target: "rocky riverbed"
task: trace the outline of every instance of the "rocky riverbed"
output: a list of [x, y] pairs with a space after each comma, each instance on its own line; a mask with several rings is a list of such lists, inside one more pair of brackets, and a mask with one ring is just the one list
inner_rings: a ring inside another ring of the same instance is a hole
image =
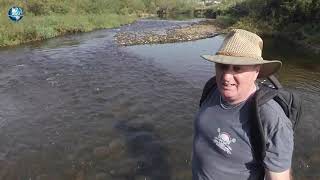
[[201, 39], [213, 37], [218, 35], [225, 31], [221, 24], [220, 24], [214, 20], [203, 20], [201, 21], [191, 22], [187, 22], [179, 26], [175, 26], [170, 28], [156, 29], [151, 30], [147, 31], [122, 31], [116, 34], [115, 40], [119, 45], [126, 46], [144, 44], [153, 44], [170, 43], [188, 41]]

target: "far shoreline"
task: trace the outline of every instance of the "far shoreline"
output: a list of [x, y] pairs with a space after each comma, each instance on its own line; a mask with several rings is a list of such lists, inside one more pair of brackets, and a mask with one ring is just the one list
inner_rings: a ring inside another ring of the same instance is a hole
[[0, 29], [0, 48], [8, 48], [27, 43], [45, 40], [65, 35], [95, 31], [95, 30], [115, 28], [128, 24], [135, 22], [139, 18], [136, 14], [129, 15], [107, 14], [102, 14], [94, 15], [96, 14], [79, 15], [70, 14], [66, 15], [59, 15], [37, 16], [31, 16], [25, 17], [18, 22], [12, 22], [6, 17], [0, 17], [0, 21], [3, 28]]
[[[103, 29], [107, 29], [118, 28], [124, 25], [132, 24], [137, 21], [152, 17], [155, 17], [155, 14], [144, 14], [139, 16], [135, 15], [127, 15], [105, 14], [103, 18], [92, 15], [78, 17], [78, 18], [84, 21], [73, 21], [77, 17], [71, 16], [57, 16], [53, 17], [49, 16], [39, 17], [25, 18], [19, 22], [20, 24], [9, 22], [9, 20], [4, 21], [3, 16], [0, 20], [4, 22], [3, 24], [6, 28], [2, 29], [0, 41], [0, 48], [10, 48], [18, 45], [45, 40], [65, 35], [70, 35], [80, 33], [90, 32]], [[142, 32], [120, 32], [116, 34], [114, 38], [117, 44], [121, 46], [127, 46], [147, 44], [157, 44], [183, 42], [215, 37], [216, 36], [226, 32], [232, 28], [238, 28], [226, 23], [223, 18], [219, 19], [204, 19], [198, 22], [194, 22], [189, 26], [169, 29], [163, 34], [158, 34], [155, 32], [140, 33]], [[287, 41], [311, 54], [320, 55], [320, 46], [309, 44], [302, 40], [292, 39], [292, 35], [284, 33], [268, 33], [261, 30], [260, 35], [267, 37], [276, 37]], [[250, 30], [250, 26], [244, 29]], [[189, 19], [185, 21], [193, 21]]]
[[[123, 46], [128, 46], [148, 44], [152, 44], [175, 43], [179, 42], [192, 41], [202, 39], [215, 37], [215, 36], [226, 33], [231, 29], [236, 27], [228, 25], [220, 19], [205, 19], [189, 26], [180, 28], [175, 28], [167, 30], [165, 34], [157, 34], [157, 32], [138, 33], [132, 32], [120, 32], [116, 34], [115, 39], [118, 45]], [[270, 33], [262, 30], [258, 33], [263, 37], [274, 37], [280, 40], [284, 40], [290, 43], [294, 46], [302, 49], [308, 53], [312, 54], [317, 56], [320, 55], [320, 46], [309, 44], [302, 40], [293, 39], [291, 34], [278, 32]], [[244, 29], [246, 29], [250, 31], [250, 27]]]

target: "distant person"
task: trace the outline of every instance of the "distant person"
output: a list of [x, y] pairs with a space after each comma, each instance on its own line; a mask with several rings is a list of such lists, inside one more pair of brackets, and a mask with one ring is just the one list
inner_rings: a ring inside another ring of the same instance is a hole
[[233, 29], [226, 37], [218, 52], [214, 55], [202, 55], [204, 59], [215, 62], [216, 77], [206, 85], [214, 84], [212, 89], [202, 103], [195, 119], [194, 126], [194, 132], [192, 160], [192, 168], [193, 180], [264, 180], [289, 180], [291, 177], [290, 173], [293, 149], [293, 133], [292, 124], [279, 104], [273, 99], [262, 105], [260, 109], [264, 119], [263, 130], [266, 138], [265, 147], [265, 156], [260, 159], [256, 156], [257, 146], [253, 143], [259, 141], [257, 134], [257, 128], [254, 122], [253, 114], [255, 110], [253, 103], [255, 94], [259, 88], [256, 82], [257, 78], [264, 78], [270, 76], [280, 69], [282, 62], [275, 60], [271, 61], [265, 60], [261, 57], [263, 44], [262, 39], [257, 35], [248, 31], [239, 29]]

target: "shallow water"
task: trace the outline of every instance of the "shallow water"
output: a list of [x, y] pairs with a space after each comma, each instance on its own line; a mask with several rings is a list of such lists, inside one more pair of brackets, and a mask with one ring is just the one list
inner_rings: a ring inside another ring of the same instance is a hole
[[[0, 85], [0, 179], [12, 180], [19, 179], [64, 180], [100, 179], [133, 180], [191, 179], [190, 160], [192, 137], [192, 124], [202, 87], [206, 80], [214, 73], [212, 64], [201, 59], [199, 55], [215, 52], [224, 38], [219, 36], [215, 38], [183, 43], [126, 47], [118, 47], [112, 39], [116, 32], [136, 30], [147, 31], [154, 29], [161, 31], [174, 26], [183, 26], [192, 22], [162, 21], [143, 20], [122, 28], [61, 37], [46, 41], [0, 50]], [[311, 58], [306, 64], [304, 56], [283, 53], [275, 42], [267, 40], [266, 47], [272, 52], [266, 55], [272, 57], [285, 56], [284, 67], [280, 74], [280, 80], [288, 87], [300, 93], [306, 101], [306, 116], [296, 134], [297, 143], [294, 167], [295, 176], [300, 179], [316, 179], [320, 177], [318, 169], [320, 162], [319, 121], [318, 123], [320, 99], [319, 64]]]
[[167, 44], [147, 45], [132, 46], [123, 48], [129, 52], [145, 58], [151, 58], [155, 63], [158, 66], [166, 69], [177, 76], [184, 79], [193, 85], [198, 88], [202, 86], [214, 73], [214, 64], [201, 58], [200, 55], [205, 54], [210, 54], [213, 52], [217, 51], [224, 38], [221, 36], [215, 36], [217, 37], [189, 42]]

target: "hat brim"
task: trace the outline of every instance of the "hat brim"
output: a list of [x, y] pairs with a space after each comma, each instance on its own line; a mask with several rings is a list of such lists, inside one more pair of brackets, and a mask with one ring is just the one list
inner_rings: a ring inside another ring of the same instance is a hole
[[281, 67], [282, 65], [281, 61], [277, 60], [262, 60], [264, 59], [259, 60], [254, 58], [246, 57], [224, 56], [226, 55], [201, 55], [202, 58], [209, 61], [222, 64], [235, 65], [261, 65], [260, 71], [258, 77], [259, 78], [264, 78], [269, 76], [273, 74], [278, 71]]

